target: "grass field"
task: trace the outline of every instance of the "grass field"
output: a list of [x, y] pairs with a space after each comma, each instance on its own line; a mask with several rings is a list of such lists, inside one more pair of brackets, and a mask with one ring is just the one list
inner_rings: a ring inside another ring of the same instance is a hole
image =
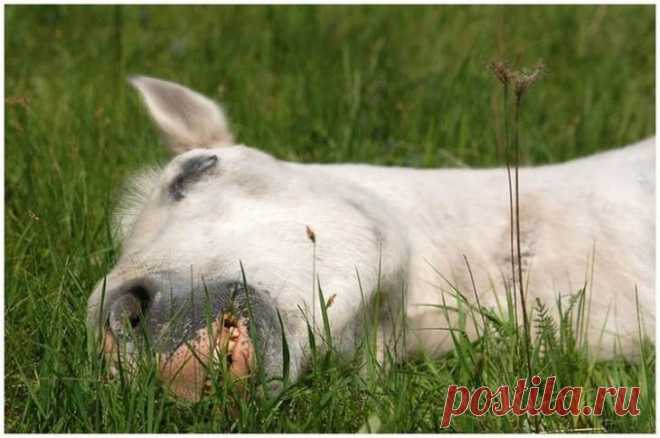
[[[542, 60], [548, 68], [544, 80], [530, 92], [522, 125], [525, 163], [555, 162], [632, 142], [654, 133], [655, 8], [650, 6], [465, 7], [217, 7], [5, 6], [5, 430], [15, 432], [152, 432], [197, 431], [438, 432], [447, 385], [455, 383], [471, 386], [511, 384], [525, 372], [517, 352], [520, 329], [504, 317], [493, 323], [489, 337], [472, 344], [457, 335], [456, 352], [439, 359], [422, 358], [384, 370], [372, 365], [364, 372], [356, 371], [363, 358], [342, 358], [331, 352], [320, 355], [313, 370], [276, 400], [257, 394], [245, 400], [220, 391], [198, 405], [167, 398], [148, 369], [131, 385], [104, 379], [102, 364], [86, 350], [85, 302], [95, 282], [107, 272], [117, 257], [117, 243], [110, 238], [109, 217], [122, 179], [141, 166], [166, 160], [166, 154], [137, 99], [126, 83], [127, 75], [141, 73], [182, 82], [224, 103], [239, 140], [289, 160], [331, 162], [357, 161], [425, 167], [462, 165], [487, 166], [502, 164], [500, 89], [487, 67], [492, 59], [506, 59], [523, 66]], [[578, 430], [618, 432], [655, 431], [655, 348], [647, 343], [640, 362], [593, 362], [569, 322], [553, 327], [535, 310], [535, 323], [546, 326], [545, 337], [534, 340], [533, 364], [539, 373], [557, 376], [560, 383], [594, 388], [600, 384], [642, 386], [639, 417], [617, 417], [608, 408], [602, 417], [548, 417], [540, 420], [541, 431]], [[532, 418], [483, 416], [457, 418], [449, 431], [532, 431], [538, 426]]]

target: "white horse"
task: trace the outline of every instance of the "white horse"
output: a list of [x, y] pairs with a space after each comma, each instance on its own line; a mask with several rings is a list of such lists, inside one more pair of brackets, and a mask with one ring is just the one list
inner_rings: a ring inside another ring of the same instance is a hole
[[[226, 331], [231, 331], [228, 354], [239, 375], [254, 364], [253, 333], [236, 321], [250, 316], [263, 352], [262, 366], [270, 377], [282, 374], [280, 313], [290, 352], [290, 377], [295, 378], [302, 371], [308, 347], [307, 323], [323, 330], [317, 280], [327, 298], [334, 296], [328, 312], [335, 344], [348, 353], [355, 348], [367, 307], [377, 292], [405, 317], [408, 328], [407, 352], [443, 353], [453, 347], [448, 331], [419, 329], [447, 326], [457, 317], [437, 307], [456, 305], [454, 287], [475, 303], [475, 295], [465, 259], [469, 261], [481, 307], [506, 308], [505, 292], [512, 284], [508, 187], [505, 169], [449, 169], [427, 170], [354, 164], [331, 165], [288, 163], [258, 150], [235, 143], [221, 108], [209, 99], [180, 85], [146, 77], [131, 79], [175, 157], [164, 167], [146, 170], [131, 181], [130, 190], [118, 209], [116, 228], [123, 252], [115, 267], [101, 280], [88, 301], [89, 328], [107, 332], [106, 352], [113, 352], [123, 340], [128, 357], [135, 348], [126, 332], [142, 328], [155, 337], [154, 347], [171, 367], [173, 351], [182, 363], [192, 358], [181, 345], [208, 345], [216, 342], [204, 332], [205, 314], [224, 315]], [[627, 147], [564, 163], [520, 170], [521, 247], [528, 304], [537, 297], [552, 307], [558, 293], [574, 293], [587, 284], [589, 309], [587, 334], [591, 351], [602, 359], [621, 354], [634, 357], [639, 348], [638, 311], [645, 335], [655, 339], [655, 140], [649, 139]], [[183, 379], [176, 393], [197, 400], [201, 388]], [[386, 344], [393, 319], [382, 318], [381, 341]], [[121, 319], [128, 317], [133, 328], [121, 325]], [[183, 376], [190, 379], [200, 367]]]

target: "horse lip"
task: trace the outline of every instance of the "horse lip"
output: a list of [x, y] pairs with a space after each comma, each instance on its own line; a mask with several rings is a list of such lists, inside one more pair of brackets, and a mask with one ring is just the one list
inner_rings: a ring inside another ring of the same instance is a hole
[[[177, 396], [193, 401], [199, 401], [208, 388], [211, 377], [210, 372], [215, 366], [219, 365], [221, 369], [229, 372], [232, 378], [240, 381], [249, 376], [254, 368], [254, 350], [251, 339], [246, 330], [245, 320], [235, 320], [236, 325], [227, 325], [228, 316], [224, 315], [215, 320], [211, 326], [198, 331], [194, 339], [190, 342], [180, 346], [170, 354], [159, 355], [159, 376], [170, 392]], [[219, 363], [224, 357], [226, 364]]]

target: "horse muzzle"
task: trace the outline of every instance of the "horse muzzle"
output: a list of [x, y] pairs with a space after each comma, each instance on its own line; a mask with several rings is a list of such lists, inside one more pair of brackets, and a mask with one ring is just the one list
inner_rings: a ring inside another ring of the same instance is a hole
[[101, 334], [102, 349], [112, 375], [122, 372], [130, 376], [134, 372], [140, 355], [150, 354], [155, 356], [158, 375], [173, 395], [193, 401], [199, 401], [208, 389], [214, 373], [227, 371], [233, 380], [241, 382], [253, 375], [256, 367], [264, 367], [268, 375], [276, 375], [282, 370], [281, 357], [282, 336], [275, 307], [269, 293], [235, 281], [193, 281], [165, 272], [124, 281], [108, 289], [95, 291], [88, 307], [89, 325]]

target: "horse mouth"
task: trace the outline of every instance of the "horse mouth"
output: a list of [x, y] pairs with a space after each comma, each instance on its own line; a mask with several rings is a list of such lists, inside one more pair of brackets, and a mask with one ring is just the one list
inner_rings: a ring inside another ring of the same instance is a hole
[[[158, 376], [168, 390], [175, 396], [194, 402], [198, 401], [211, 390], [214, 372], [228, 372], [232, 379], [239, 384], [250, 376], [255, 367], [255, 350], [249, 331], [249, 320], [245, 317], [238, 317], [228, 313], [224, 313], [206, 326], [198, 329], [188, 341], [182, 343], [171, 351], [156, 353], [156, 360]], [[119, 343], [111, 330], [106, 329], [103, 341], [103, 353], [110, 366], [110, 375], [117, 375], [121, 366], [130, 373], [134, 366], [135, 352]]]
[[163, 386], [174, 396], [193, 401], [200, 400], [221, 384], [238, 384], [239, 391], [253, 377], [267, 377], [271, 387], [283, 374], [283, 365], [281, 328], [275, 303], [268, 291], [254, 287], [245, 282], [218, 280], [205, 282], [200, 279], [195, 284], [185, 277], [166, 271], [112, 284], [105, 299], [100, 286], [94, 293], [88, 307], [88, 321], [90, 334], [98, 333], [102, 336], [101, 349], [109, 372], [107, 377], [134, 378], [143, 370], [155, 371]]

